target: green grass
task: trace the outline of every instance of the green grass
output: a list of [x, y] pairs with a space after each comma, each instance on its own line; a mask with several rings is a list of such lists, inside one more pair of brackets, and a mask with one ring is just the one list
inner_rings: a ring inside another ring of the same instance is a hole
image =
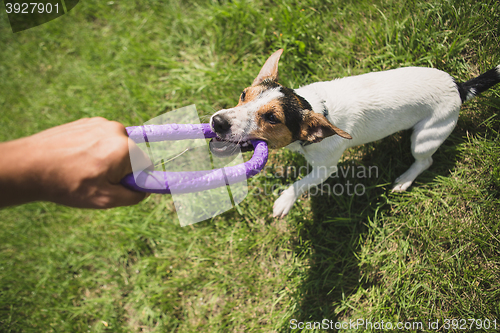
[[[391, 183], [412, 164], [407, 132], [347, 151], [341, 166], [378, 166], [378, 176], [360, 180], [350, 174], [326, 181], [330, 185], [361, 182], [367, 189], [362, 196], [304, 195], [283, 221], [271, 218], [272, 204], [280, 189], [306, 173], [274, 177], [285, 166], [304, 167], [304, 159], [284, 150], [272, 152], [266, 174], [260, 174], [250, 182], [250, 193], [239, 207], [207, 221], [180, 228], [170, 196], [153, 195], [137, 206], [103, 211], [79, 210], [42, 202], [0, 210], [0, 332], [290, 332], [290, 320], [307, 321], [425, 321], [452, 319], [496, 319], [500, 328], [500, 118], [500, 86], [464, 106], [457, 128], [434, 156], [434, 165], [420, 176], [407, 193], [391, 194]], [[315, 81], [410, 65], [437, 67], [464, 81], [500, 63], [500, 7], [497, 1], [344, 1], [340, 0], [258, 1], [111, 1], [107, 2], [81, 1], [68, 15], [27, 31], [12, 35], [5, 12], [0, 14], [0, 140], [10, 140], [83, 117], [101, 116], [135, 126], [165, 112], [195, 103], [204, 120], [216, 110], [234, 105], [242, 89], [251, 83], [267, 56], [279, 48], [286, 49], [280, 64], [280, 82], [295, 88]]]

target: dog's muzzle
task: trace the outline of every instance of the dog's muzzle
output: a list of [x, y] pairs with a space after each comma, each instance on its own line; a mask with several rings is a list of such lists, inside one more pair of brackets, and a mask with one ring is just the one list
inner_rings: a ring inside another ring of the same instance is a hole
[[234, 155], [240, 152], [252, 151], [254, 148], [250, 141], [242, 141], [236, 142], [223, 139], [223, 138], [230, 130], [232, 124], [228, 119], [220, 115], [214, 115], [211, 120], [211, 126], [217, 135], [217, 136], [210, 141], [209, 146], [210, 150], [215, 156], [220, 157], [225, 157], [229, 156]]

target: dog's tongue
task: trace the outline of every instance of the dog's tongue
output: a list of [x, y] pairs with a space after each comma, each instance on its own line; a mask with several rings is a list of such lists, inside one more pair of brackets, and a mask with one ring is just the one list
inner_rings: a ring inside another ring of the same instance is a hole
[[215, 156], [220, 157], [225, 157], [237, 154], [241, 151], [242, 152], [254, 150], [253, 145], [249, 143], [244, 145], [241, 145], [227, 141], [223, 141], [217, 138], [213, 138], [215, 139], [210, 140], [209, 145], [210, 150]]

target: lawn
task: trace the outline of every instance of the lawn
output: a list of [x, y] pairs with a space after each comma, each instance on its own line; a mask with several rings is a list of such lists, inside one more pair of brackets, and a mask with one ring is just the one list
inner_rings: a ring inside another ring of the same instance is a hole
[[[500, 85], [463, 106], [457, 128], [436, 153], [433, 166], [422, 174], [405, 194], [391, 193], [392, 182], [412, 164], [409, 131], [347, 151], [340, 165], [342, 172], [325, 182], [332, 188], [337, 184], [359, 184], [357, 194], [318, 192], [303, 195], [285, 219], [273, 219], [271, 210], [280, 190], [306, 174], [305, 159], [284, 149], [272, 151], [265, 171], [249, 181], [249, 194], [236, 208], [197, 224], [181, 228], [170, 195], [153, 195], [136, 206], [97, 211], [71, 208], [40, 202], [0, 210], [0, 332], [298, 332], [302, 322], [306, 332], [337, 331], [313, 324], [325, 320], [345, 324], [340, 332], [378, 332], [377, 323], [409, 323], [404, 332], [494, 331], [500, 329]], [[266, 58], [280, 47], [285, 50], [280, 63], [280, 83], [293, 88], [317, 81], [405, 66], [423, 66], [443, 69], [462, 82], [500, 64], [500, 4], [497, 0], [359, 1], [331, 0], [227, 1], [223, 0], [109, 1], [82, 1], [65, 16], [13, 35], [5, 11], [0, 11], [0, 137], [0, 141], [10, 140], [84, 117], [100, 116], [134, 126], [172, 110], [195, 103], [203, 121], [216, 110], [236, 105], [241, 90], [251, 84]], [[349, 171], [372, 167], [372, 175], [363, 178]], [[352, 326], [358, 320], [365, 325]]]

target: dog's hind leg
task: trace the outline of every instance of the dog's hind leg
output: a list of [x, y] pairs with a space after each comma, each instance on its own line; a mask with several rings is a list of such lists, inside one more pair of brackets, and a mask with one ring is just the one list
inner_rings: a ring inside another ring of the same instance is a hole
[[433, 161], [432, 156], [453, 130], [456, 124], [458, 117], [458, 109], [449, 113], [449, 116], [444, 119], [439, 119], [435, 116], [432, 118], [424, 120], [415, 125], [411, 140], [411, 148], [415, 161], [408, 170], [396, 179], [392, 192], [400, 192], [404, 191], [410, 186], [417, 176], [430, 167]]

